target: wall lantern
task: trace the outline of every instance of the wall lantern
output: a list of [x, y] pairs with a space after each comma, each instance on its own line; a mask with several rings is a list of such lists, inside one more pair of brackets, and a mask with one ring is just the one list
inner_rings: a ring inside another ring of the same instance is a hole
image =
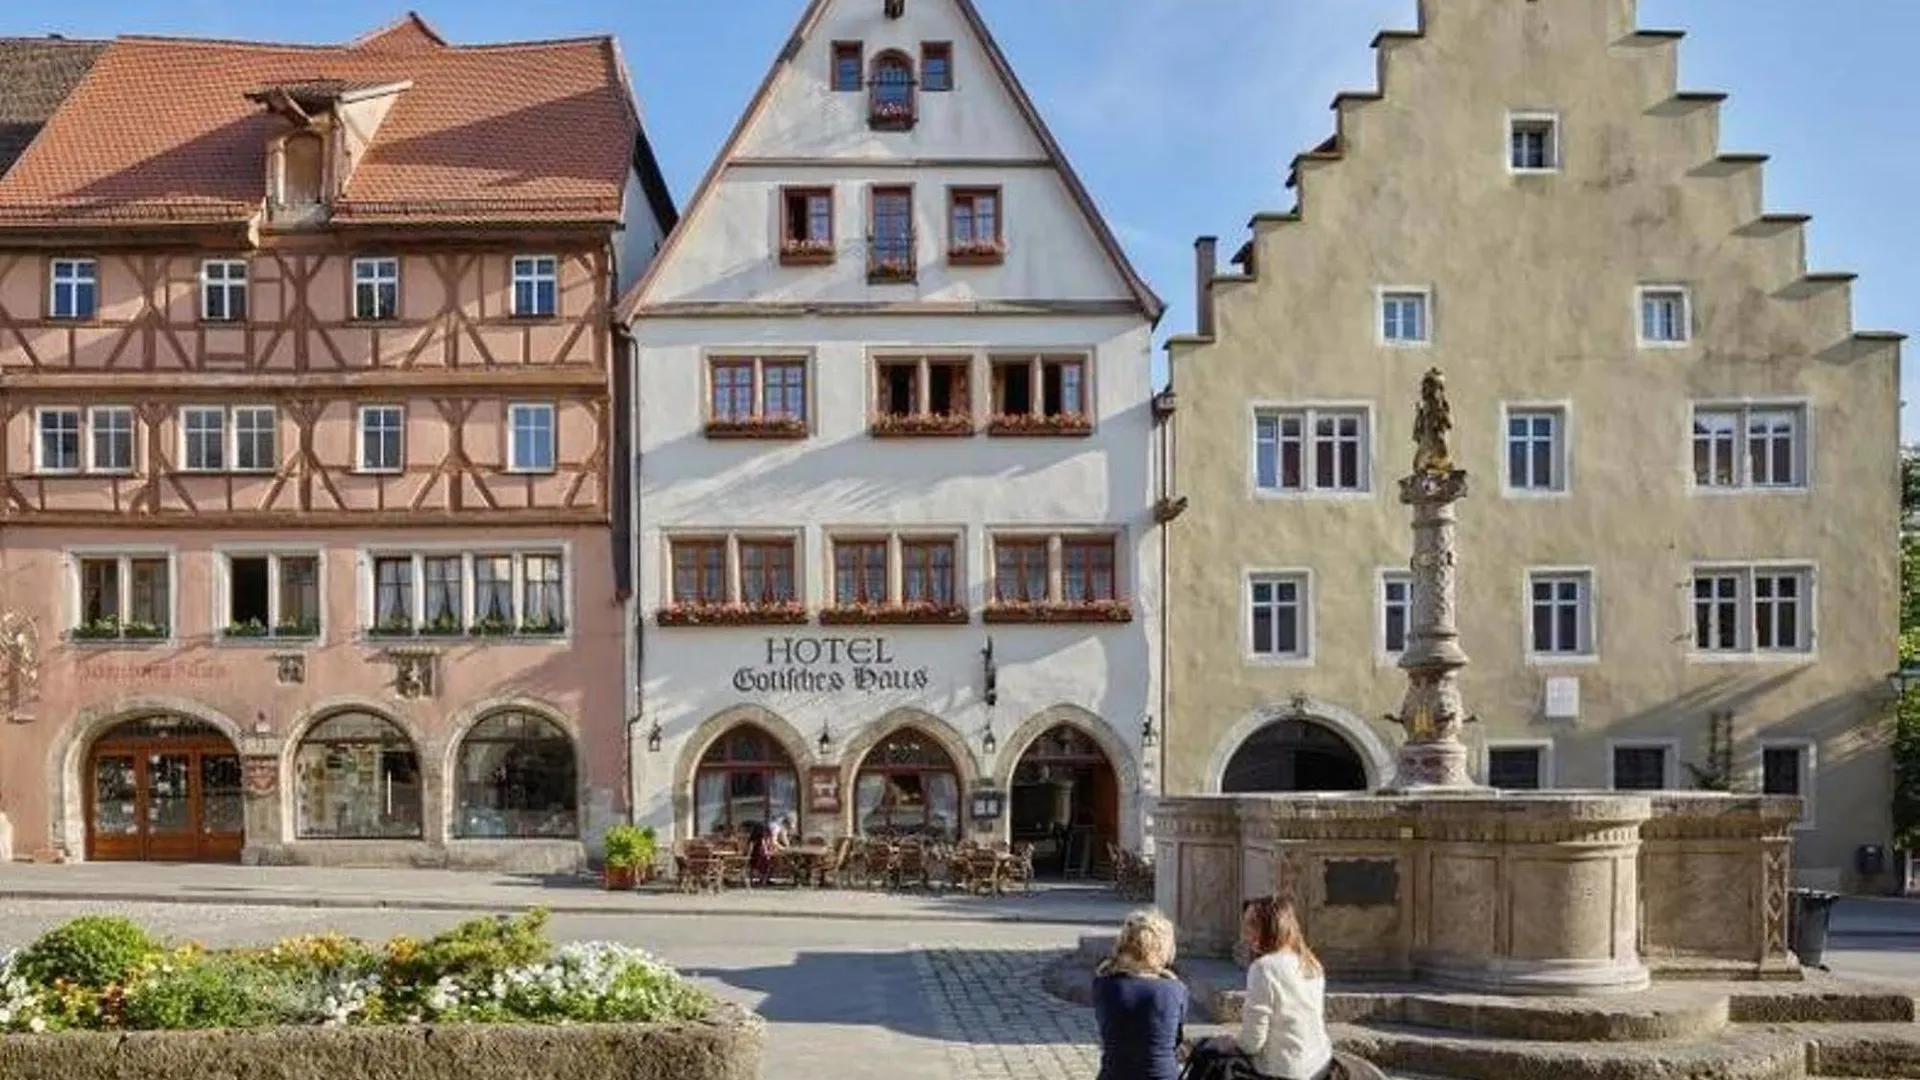
[[983, 736], [982, 743], [985, 753], [990, 756], [995, 754], [997, 750], [997, 740], [992, 728], [991, 723], [989, 723]]
[[982, 651], [983, 673], [983, 701], [990, 707], [997, 704], [997, 666], [995, 661], [993, 638], [989, 636]]
[[818, 745], [819, 753], [823, 756], [827, 755], [831, 750], [833, 744], [833, 740], [827, 724], [823, 722], [822, 730], [818, 740]]
[[1154, 726], [1152, 714], [1146, 714], [1143, 719], [1141, 731], [1141, 743], [1144, 748], [1151, 748], [1157, 745], [1157, 736]]
[[663, 731], [660, 723], [656, 720], [649, 733], [647, 742], [649, 751], [657, 753], [662, 749], [663, 737]]

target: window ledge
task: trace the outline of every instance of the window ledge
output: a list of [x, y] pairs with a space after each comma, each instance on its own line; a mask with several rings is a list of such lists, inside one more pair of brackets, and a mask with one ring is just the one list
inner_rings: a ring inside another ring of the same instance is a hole
[[1737, 652], [1713, 652], [1691, 651], [1686, 654], [1686, 661], [1691, 664], [1811, 664], [1817, 661], [1817, 654], [1812, 650], [1797, 652], [1763, 652], [1750, 650]]
[[1727, 497], [1784, 496], [1805, 495], [1811, 492], [1810, 485], [1709, 485], [1691, 484], [1688, 490], [1690, 495], [1702, 497]]
[[1135, 617], [1129, 601], [1117, 600], [1082, 603], [1062, 602], [994, 602], [985, 607], [983, 622], [994, 624], [1131, 623]]
[[566, 321], [564, 317], [556, 313], [531, 313], [527, 314], [511, 313], [508, 317], [512, 322], [530, 324], [539, 324], [543, 323], [556, 324]]
[[505, 470], [507, 474], [522, 476], [551, 476], [557, 474], [557, 468], [551, 466], [547, 467], [510, 467]]
[[65, 637], [66, 644], [93, 649], [148, 649], [174, 645], [174, 640], [168, 632], [157, 635], [93, 636], [69, 631]]
[[705, 422], [704, 433], [708, 439], [735, 439], [784, 440], [805, 439], [809, 433], [806, 421], [802, 419], [784, 418], [755, 418], [743, 420], [713, 419]]
[[1038, 415], [998, 414], [989, 419], [987, 429], [988, 435], [999, 437], [1084, 437], [1094, 434], [1093, 418], [1083, 414]]
[[742, 604], [716, 605], [677, 605], [660, 608], [655, 615], [656, 624], [662, 627], [717, 627], [806, 625], [808, 614], [803, 604], [788, 604], [751, 606]]
[[1006, 257], [1006, 246], [1000, 242], [992, 244], [957, 246], [949, 249], [947, 257], [949, 264], [959, 266], [990, 266], [1003, 264]]
[[963, 625], [970, 622], [970, 612], [962, 605], [912, 604], [856, 607], [831, 607], [822, 609], [818, 619], [822, 626], [850, 625]]
[[869, 431], [874, 438], [953, 437], [968, 437], [976, 433], [973, 417], [962, 414], [926, 414], [922, 415], [877, 415], [870, 420]]
[[1281, 501], [1359, 501], [1372, 499], [1375, 493], [1371, 489], [1351, 490], [1295, 490], [1254, 487], [1255, 499]]
[[1265, 668], [1312, 668], [1316, 663], [1314, 657], [1307, 655], [1269, 655], [1249, 653], [1243, 656], [1243, 664], [1248, 667]]
[[236, 632], [230, 629], [219, 631], [217, 638], [219, 644], [233, 646], [259, 646], [263, 647], [316, 644], [324, 637], [320, 630], [304, 631], [286, 630], [282, 631]]
[[805, 244], [784, 243], [779, 253], [779, 264], [785, 266], [810, 266], [831, 265], [836, 261], [837, 252], [831, 244], [821, 247]]
[[1599, 665], [1601, 658], [1597, 653], [1549, 653], [1529, 652], [1526, 656], [1526, 662], [1530, 667], [1547, 668], [1564, 666], [1569, 667], [1583, 667]]
[[917, 283], [917, 270], [910, 268], [901, 268], [885, 266], [869, 266], [867, 278], [869, 284], [894, 284], [899, 285]]

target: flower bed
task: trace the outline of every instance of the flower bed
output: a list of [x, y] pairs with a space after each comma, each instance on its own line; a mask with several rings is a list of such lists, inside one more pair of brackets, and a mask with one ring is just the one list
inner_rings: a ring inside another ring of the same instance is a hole
[[960, 625], [970, 621], [969, 611], [962, 605], [916, 602], [897, 605], [876, 604], [829, 607], [821, 610], [819, 620], [822, 626], [847, 625]]
[[872, 436], [880, 438], [921, 437], [964, 437], [974, 434], [974, 423], [971, 416], [964, 413], [923, 414], [876, 414], [870, 420], [869, 430]]
[[656, 623], [662, 627], [723, 627], [777, 625], [804, 625], [808, 620], [807, 608], [797, 603], [772, 604], [716, 604], [708, 605], [688, 604], [663, 607], [656, 612]]
[[159, 942], [123, 918], [86, 916], [54, 929], [23, 949], [0, 958], [0, 1031], [35, 1033], [67, 1031], [148, 1031], [439, 1024], [648, 1024], [696, 1022], [710, 1017], [717, 1005], [712, 999], [640, 949], [600, 942], [553, 946], [545, 934], [546, 913], [538, 910], [516, 919], [474, 919], [426, 941], [402, 937], [378, 946], [339, 935], [291, 938], [269, 947], [216, 950]]
[[994, 414], [988, 421], [988, 434], [996, 436], [1084, 436], [1093, 433], [1093, 419], [1079, 412], [1050, 415], [1020, 414]]
[[708, 438], [721, 439], [794, 439], [805, 438], [808, 433], [806, 423], [803, 419], [788, 417], [757, 417], [741, 419], [714, 419], [707, 422], [703, 430]]
[[1128, 601], [1116, 600], [1079, 602], [1032, 602], [998, 601], [989, 604], [984, 611], [983, 621], [987, 623], [1008, 624], [1028, 623], [1037, 624], [1066, 623], [1127, 623], [1133, 620], [1133, 609]]

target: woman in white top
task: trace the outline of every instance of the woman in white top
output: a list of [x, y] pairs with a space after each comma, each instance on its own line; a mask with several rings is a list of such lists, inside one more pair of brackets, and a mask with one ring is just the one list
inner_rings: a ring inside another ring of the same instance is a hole
[[1277, 1080], [1322, 1080], [1332, 1074], [1334, 1057], [1325, 1022], [1326, 973], [1304, 938], [1293, 903], [1269, 897], [1247, 903], [1243, 919], [1243, 938], [1254, 958], [1249, 968], [1241, 1031], [1237, 1036], [1222, 1037], [1216, 1050], [1243, 1053], [1258, 1074]]

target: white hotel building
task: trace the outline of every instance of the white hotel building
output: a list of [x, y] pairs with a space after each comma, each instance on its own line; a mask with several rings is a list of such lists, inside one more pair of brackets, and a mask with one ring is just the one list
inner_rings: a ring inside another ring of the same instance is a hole
[[633, 792], [636, 820], [676, 839], [792, 812], [805, 835], [912, 833], [1035, 841], [1039, 869], [1085, 870], [1104, 859], [1107, 840], [1138, 847], [1159, 719], [1161, 527], [1156, 523], [1150, 335], [1162, 304], [1132, 269], [969, 0], [813, 0], [662, 253], [621, 307], [632, 337], [634, 403]]

